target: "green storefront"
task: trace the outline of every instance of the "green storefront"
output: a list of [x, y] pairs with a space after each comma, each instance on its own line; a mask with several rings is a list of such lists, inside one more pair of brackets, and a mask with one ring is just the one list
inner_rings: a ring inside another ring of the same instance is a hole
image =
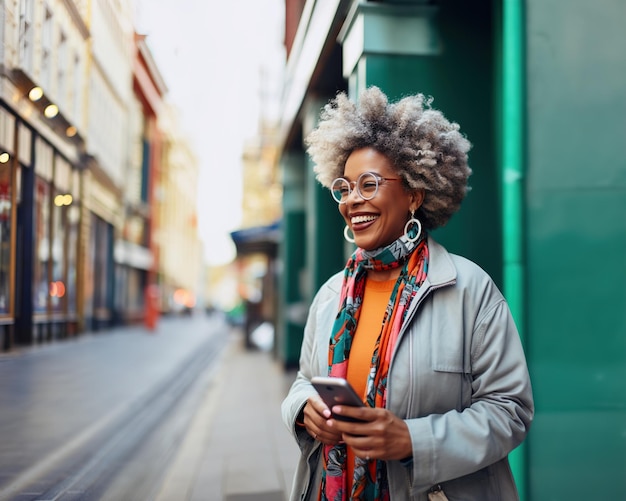
[[522, 499], [536, 501], [626, 499], [626, 198], [626, 157], [621, 149], [626, 140], [626, 3], [622, 0], [514, 0], [470, 1], [464, 0], [367, 2], [331, 0], [305, 3], [297, 37], [289, 55], [282, 121], [282, 166], [285, 182], [283, 268], [281, 275], [281, 316], [278, 327], [280, 357], [288, 367], [297, 364], [306, 308], [318, 287], [334, 272], [342, 268], [349, 251], [341, 235], [343, 224], [329, 195], [316, 182], [301, 140], [315, 125], [321, 106], [340, 89], [354, 97], [367, 86], [378, 85], [393, 99], [420, 91], [435, 98], [433, 105], [459, 124], [474, 146], [470, 154], [472, 192], [447, 227], [435, 236], [451, 250], [477, 262], [494, 277], [509, 301], [525, 344], [534, 390], [537, 415], [526, 443], [511, 456]]

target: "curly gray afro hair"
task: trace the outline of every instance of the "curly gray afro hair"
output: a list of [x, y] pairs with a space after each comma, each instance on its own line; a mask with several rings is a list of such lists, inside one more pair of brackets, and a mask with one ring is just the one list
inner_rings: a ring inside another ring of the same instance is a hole
[[460, 133], [458, 124], [449, 122], [440, 111], [430, 108], [431, 100], [420, 94], [406, 97], [395, 103], [389, 103], [385, 94], [378, 87], [370, 87], [362, 93], [357, 104], [349, 100], [345, 93], [341, 93], [324, 107], [318, 127], [307, 136], [306, 142], [310, 156], [315, 164], [314, 170], [320, 183], [328, 189], [334, 179], [343, 175], [345, 163], [352, 152], [363, 147], [370, 147], [385, 155], [410, 189], [425, 189], [425, 199], [417, 214], [425, 229], [433, 229], [445, 225], [449, 219], [459, 208], [469, 188], [467, 182], [471, 172], [467, 162], [467, 154], [471, 147], [470, 142]]

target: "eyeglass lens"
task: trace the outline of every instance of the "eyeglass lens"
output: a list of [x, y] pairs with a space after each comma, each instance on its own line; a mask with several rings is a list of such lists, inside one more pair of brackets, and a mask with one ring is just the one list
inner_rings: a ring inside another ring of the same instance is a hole
[[331, 193], [334, 199], [339, 203], [345, 203], [353, 190], [352, 186], [355, 185], [358, 195], [365, 200], [371, 200], [377, 193], [379, 184], [378, 179], [373, 173], [366, 172], [360, 175], [356, 182], [350, 182], [343, 178], [338, 178], [331, 184]]

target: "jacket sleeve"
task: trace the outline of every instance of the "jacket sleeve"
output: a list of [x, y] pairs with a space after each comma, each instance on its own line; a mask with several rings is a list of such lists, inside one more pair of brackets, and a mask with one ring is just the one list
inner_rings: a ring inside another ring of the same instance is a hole
[[440, 414], [434, 414], [407, 420], [413, 444], [413, 489], [418, 493], [438, 483], [467, 475], [498, 461], [504, 457], [522, 442], [532, 421], [534, 410], [530, 380], [523, 350], [518, 333], [506, 302], [503, 298], [491, 306], [477, 318], [472, 336], [471, 349], [471, 404], [460, 412], [456, 409]]
[[310, 382], [310, 378], [315, 375], [316, 337], [318, 304], [322, 294], [318, 292], [310, 308], [305, 326], [297, 376], [281, 406], [282, 420], [294, 437], [303, 453], [311, 452], [305, 450], [314, 444], [313, 440], [304, 429], [295, 424], [297, 417], [305, 405], [308, 398], [316, 393]]

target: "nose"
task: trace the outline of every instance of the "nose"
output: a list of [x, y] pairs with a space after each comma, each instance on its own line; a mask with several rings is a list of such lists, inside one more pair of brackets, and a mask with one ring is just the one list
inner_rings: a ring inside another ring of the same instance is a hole
[[357, 189], [357, 185], [354, 181], [350, 183], [350, 191], [347, 198], [346, 203], [350, 202], [353, 197], [357, 203], [358, 202], [364, 200], [360, 195], [358, 190]]

